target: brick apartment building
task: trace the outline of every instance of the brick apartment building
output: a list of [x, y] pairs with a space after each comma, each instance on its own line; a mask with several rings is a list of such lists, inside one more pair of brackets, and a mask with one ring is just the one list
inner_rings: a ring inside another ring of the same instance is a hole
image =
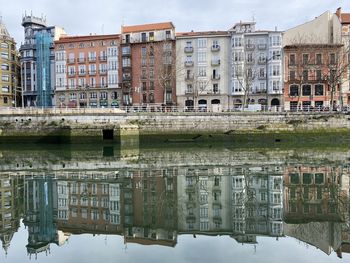
[[175, 31], [174, 25], [170, 22], [149, 24], [131, 26], [122, 26], [121, 31], [122, 36], [121, 43], [121, 70], [122, 103], [124, 106], [137, 105], [141, 106], [154, 105], [173, 105], [176, 103], [175, 80]]
[[331, 100], [335, 105], [339, 105], [341, 93], [340, 90], [340, 82], [337, 78], [342, 69], [339, 60], [339, 56], [343, 45], [337, 44], [301, 44], [299, 45], [289, 45], [284, 47], [284, 71], [285, 75], [284, 90], [284, 94], [285, 106], [287, 110], [296, 110], [297, 108], [307, 110], [314, 107], [318, 109], [323, 109], [331, 106]]
[[121, 95], [118, 90], [119, 77], [118, 75], [119, 63], [118, 59], [119, 53], [119, 43], [120, 35], [117, 34], [113, 35], [98, 35], [67, 37], [62, 37], [57, 41], [55, 41], [55, 83], [55, 99], [57, 107], [115, 107], [119, 106]]

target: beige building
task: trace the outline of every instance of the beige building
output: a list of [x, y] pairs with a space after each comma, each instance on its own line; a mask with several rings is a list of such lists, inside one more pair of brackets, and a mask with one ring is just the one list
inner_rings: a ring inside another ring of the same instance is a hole
[[230, 38], [227, 31], [215, 31], [211, 32], [195, 32], [181, 33], [177, 34], [177, 41], [176, 54], [177, 58], [176, 86], [177, 88], [176, 93], [178, 106], [187, 110], [195, 108], [205, 111], [218, 111], [227, 110], [228, 106], [228, 97], [229, 75], [228, 65]]
[[15, 94], [20, 95], [16, 92], [20, 92], [18, 87], [19, 83], [19, 69], [18, 54], [16, 50], [16, 45], [15, 41], [9, 34], [4, 24], [0, 18], [0, 73], [0, 107], [9, 107], [14, 106], [18, 102]]

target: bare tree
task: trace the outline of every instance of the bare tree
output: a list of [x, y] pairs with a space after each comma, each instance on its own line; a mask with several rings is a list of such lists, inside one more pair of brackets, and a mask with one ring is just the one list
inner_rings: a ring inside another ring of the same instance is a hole
[[[340, 45], [334, 45], [331, 52], [325, 65], [324, 78], [329, 88], [331, 95], [330, 99], [330, 103], [331, 109], [335, 110], [336, 104], [335, 100], [337, 95], [339, 95], [338, 100], [340, 108], [344, 107], [343, 106], [342, 88], [342, 84], [347, 80], [347, 75], [349, 68], [349, 47], [344, 47]], [[338, 94], [337, 93], [338, 90]]]

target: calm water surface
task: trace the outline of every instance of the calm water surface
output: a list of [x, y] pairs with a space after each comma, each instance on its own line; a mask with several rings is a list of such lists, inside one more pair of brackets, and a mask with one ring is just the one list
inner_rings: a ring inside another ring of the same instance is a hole
[[200, 262], [310, 262], [350, 262], [349, 194], [350, 150], [341, 148], [311, 149], [306, 148], [290, 149], [266, 148], [216, 148], [200, 145], [189, 147], [168, 147], [152, 149], [131, 149], [112, 146], [50, 146], [46, 145], [8, 146], [0, 145], [0, 238], [2, 242], [0, 262], [78, 262]]

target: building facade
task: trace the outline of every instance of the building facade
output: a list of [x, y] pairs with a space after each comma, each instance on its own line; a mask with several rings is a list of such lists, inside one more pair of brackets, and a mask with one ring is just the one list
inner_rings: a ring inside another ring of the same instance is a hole
[[231, 50], [230, 54], [231, 66], [230, 77], [231, 75], [231, 87], [230, 91], [231, 99], [229, 103], [231, 108], [236, 108], [253, 104], [272, 106], [278, 106], [282, 105], [282, 38], [282, 32], [278, 31], [263, 31], [255, 30], [255, 22], [240, 22], [233, 26], [229, 31], [231, 35]]
[[345, 75], [343, 70], [347, 70], [342, 49], [341, 24], [338, 16], [327, 11], [313, 20], [288, 30], [284, 34], [283, 42], [284, 52], [284, 106], [286, 110], [307, 110], [315, 108], [322, 110], [329, 110], [330, 106], [336, 108], [343, 104], [348, 88], [344, 88]]
[[228, 32], [224, 31], [222, 32], [219, 31], [215, 32], [190, 32], [177, 34], [176, 41], [176, 91], [178, 106], [190, 110], [194, 108], [201, 110], [216, 111], [226, 110], [228, 108], [229, 64], [228, 62], [230, 42]]
[[342, 90], [344, 90], [344, 98], [345, 96], [343, 103], [347, 105], [350, 105], [350, 13], [342, 13], [342, 12], [341, 8], [337, 8], [336, 14], [339, 18], [341, 23], [342, 28], [341, 31], [342, 37], [343, 51], [343, 55], [345, 62], [345, 64], [347, 67], [343, 84]]
[[5, 25], [0, 18], [0, 74], [1, 77], [0, 82], [0, 107], [8, 107], [15, 106], [21, 101], [17, 100], [20, 96], [19, 84], [19, 66], [18, 55], [16, 49], [16, 44], [13, 38], [9, 34], [7, 30]]
[[170, 22], [130, 26], [122, 26], [121, 31], [122, 35], [121, 46], [121, 69], [122, 105], [127, 106], [172, 105], [176, 105], [175, 78], [175, 26]]
[[55, 67], [54, 52], [54, 41], [58, 39], [61, 35], [66, 34], [62, 28], [55, 26], [46, 26], [46, 19], [42, 17], [36, 17], [32, 15], [25, 15], [22, 20], [22, 25], [25, 31], [24, 42], [20, 48], [20, 53], [21, 57], [20, 61], [21, 67], [21, 75], [24, 106], [28, 107], [32, 106], [45, 107], [50, 107], [54, 105], [53, 95], [54, 97], [55, 74], [54, 65]]
[[118, 73], [119, 67], [119, 35], [96, 35], [72, 37], [63, 37], [55, 42], [55, 98], [56, 106], [61, 107], [119, 107], [121, 96], [121, 92], [118, 85], [119, 81]]

